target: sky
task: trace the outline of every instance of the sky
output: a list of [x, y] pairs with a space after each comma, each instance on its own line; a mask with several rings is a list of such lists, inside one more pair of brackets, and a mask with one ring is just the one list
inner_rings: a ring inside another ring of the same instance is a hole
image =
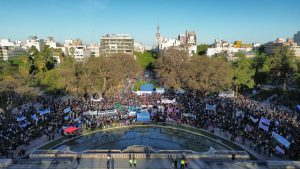
[[57, 41], [63, 42], [66, 39], [72, 39], [79, 38], [85, 43], [100, 43], [101, 36], [110, 33], [124, 33], [129, 34], [134, 38], [136, 42], [140, 42], [146, 45], [153, 45], [155, 41], [156, 26], [160, 25], [161, 35], [166, 38], [176, 38], [179, 33], [183, 33], [187, 30], [196, 31], [198, 44], [205, 43], [211, 44], [217, 38], [232, 42], [236, 40], [241, 40], [246, 43], [258, 42], [263, 43], [274, 40], [278, 37], [286, 38], [291, 37], [298, 31], [300, 31], [300, 0], [190, 0], [0, 0], [0, 14], [1, 18], [0, 31], [0, 39], [9, 38], [13, 40], [25, 40], [31, 35], [36, 35], [40, 38], [45, 38], [51, 35]]

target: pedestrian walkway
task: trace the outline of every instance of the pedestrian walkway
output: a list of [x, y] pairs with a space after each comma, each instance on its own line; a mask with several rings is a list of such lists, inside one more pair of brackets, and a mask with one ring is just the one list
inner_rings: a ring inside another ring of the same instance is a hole
[[[282, 159], [276, 156], [268, 156], [268, 154], [260, 153], [259, 153], [253, 149], [250, 148], [251, 141], [250, 143], [250, 141], [246, 139], [244, 144], [243, 145], [242, 138], [238, 137], [236, 139], [235, 137], [235, 142], [233, 142], [250, 153], [256, 157], [260, 160], [282, 160]], [[222, 132], [220, 128], [215, 128], [214, 133], [216, 135], [230, 141], [229, 138], [230, 138], [230, 134], [226, 132]]]
[[[12, 153], [14, 153], [14, 157], [21, 158], [17, 155], [19, 155], [19, 150], [23, 148], [24, 150], [25, 148], [26, 154], [25, 156], [31, 153], [44, 145], [48, 144], [50, 142], [54, 140], [49, 140], [49, 138], [45, 135], [44, 135], [40, 137], [35, 139], [36, 140], [31, 141], [29, 145], [24, 145], [24, 144], [17, 147], [17, 149]], [[55, 140], [60, 138], [62, 137], [61, 135], [56, 133], [54, 136]]]

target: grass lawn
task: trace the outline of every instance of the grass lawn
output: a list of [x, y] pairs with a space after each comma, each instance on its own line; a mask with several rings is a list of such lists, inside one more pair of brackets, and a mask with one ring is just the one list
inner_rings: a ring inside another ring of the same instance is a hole
[[153, 66], [156, 62], [156, 59], [154, 58], [150, 52], [138, 53], [140, 52], [134, 52], [134, 56], [135, 55], [138, 62], [141, 66], [144, 70], [145, 69], [151, 65], [152, 64]]

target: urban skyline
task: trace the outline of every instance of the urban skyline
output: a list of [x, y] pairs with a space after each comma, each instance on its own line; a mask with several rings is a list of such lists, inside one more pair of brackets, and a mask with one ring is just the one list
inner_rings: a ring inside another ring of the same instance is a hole
[[[176, 0], [171, 3], [167, 0], [162, 2], [156, 1], [139, 1], [101, 0], [65, 1], [61, 2], [56, 0], [47, 1], [37, 1], [33, 0], [25, 1], [1, 1], [0, 12], [1, 16], [8, 16], [2, 18], [4, 23], [0, 28], [0, 39], [9, 38], [15, 40], [25, 40], [31, 35], [36, 35], [42, 38], [52, 36], [58, 41], [63, 41], [66, 39], [74, 39], [78, 38], [87, 43], [99, 43], [102, 36], [108, 33], [125, 33], [129, 34], [134, 38], [136, 42], [141, 42], [146, 45], [151, 45], [155, 44], [155, 36], [156, 26], [160, 24], [161, 30], [161, 36], [168, 38], [174, 38], [178, 36], [178, 33], [188, 30], [194, 30], [198, 36], [197, 40], [198, 44], [205, 43], [211, 44], [216, 38], [226, 40], [230, 42], [237, 40], [241, 40], [246, 43], [258, 42], [263, 43], [273, 40], [278, 37], [288, 38], [293, 36], [300, 26], [296, 19], [300, 17], [299, 1], [294, 0], [273, 2], [269, 0], [262, 1], [240, 2], [235, 0], [223, 2], [222, 1], [206, 2], [192, 0], [187, 3], [183, 1]], [[272, 2], [272, 6], [267, 5]]]

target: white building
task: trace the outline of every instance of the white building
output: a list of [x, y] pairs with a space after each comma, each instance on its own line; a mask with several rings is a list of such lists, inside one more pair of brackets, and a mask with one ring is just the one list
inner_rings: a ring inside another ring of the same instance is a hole
[[133, 55], [134, 47], [134, 40], [130, 35], [126, 34], [106, 34], [108, 35], [102, 36], [100, 41], [101, 43], [101, 53], [105, 55], [108, 54], [120, 53], [124, 53]]
[[160, 28], [158, 25], [156, 35], [156, 46], [158, 51], [161, 50], [167, 49], [172, 47], [180, 50], [184, 50], [187, 51], [190, 56], [197, 53], [197, 44], [196, 33], [193, 31], [189, 32], [187, 31], [184, 33], [179, 34], [177, 39], [170, 39], [162, 38], [160, 32]]
[[92, 56], [91, 55], [91, 50], [88, 49], [84, 46], [78, 46], [74, 47], [74, 57], [76, 61], [83, 61], [84, 59], [84, 58]]
[[145, 48], [142, 43], [134, 42], [134, 51], [142, 53], [144, 53], [145, 49]]
[[0, 42], [0, 46], [11, 47], [15, 46], [15, 43], [10, 41], [10, 39], [1, 39]]
[[101, 51], [100, 53], [101, 49], [101, 48], [99, 44], [91, 44], [91, 45], [87, 47], [90, 51], [91, 52], [91, 56], [96, 57], [100, 57], [101, 55]]
[[51, 48], [55, 48], [53, 49], [57, 48], [57, 42], [52, 38], [54, 37], [49, 37], [45, 40], [45, 44], [49, 46]]
[[35, 36], [30, 36], [28, 40], [26, 40], [25, 44], [25, 48], [28, 50], [29, 49], [33, 46], [35, 46], [38, 51], [43, 51], [45, 46], [45, 43], [43, 39], [39, 39]]
[[295, 43], [291, 46], [291, 50], [293, 50], [296, 57], [300, 57], [300, 45], [297, 45], [297, 43]]
[[175, 39], [162, 39], [162, 40], [158, 45], [158, 49], [161, 50], [167, 49], [171, 47], [175, 47], [176, 48], [177, 46], [178, 50], [181, 45], [181, 42], [179, 40]]
[[241, 48], [237, 48], [235, 47], [231, 44], [225, 41], [216, 39], [214, 45], [213, 43], [212, 47], [207, 49], [206, 54], [206, 55], [210, 57], [216, 54], [223, 53], [227, 54], [232, 53], [244, 52], [245, 53], [250, 52], [254, 49], [249, 47]]

